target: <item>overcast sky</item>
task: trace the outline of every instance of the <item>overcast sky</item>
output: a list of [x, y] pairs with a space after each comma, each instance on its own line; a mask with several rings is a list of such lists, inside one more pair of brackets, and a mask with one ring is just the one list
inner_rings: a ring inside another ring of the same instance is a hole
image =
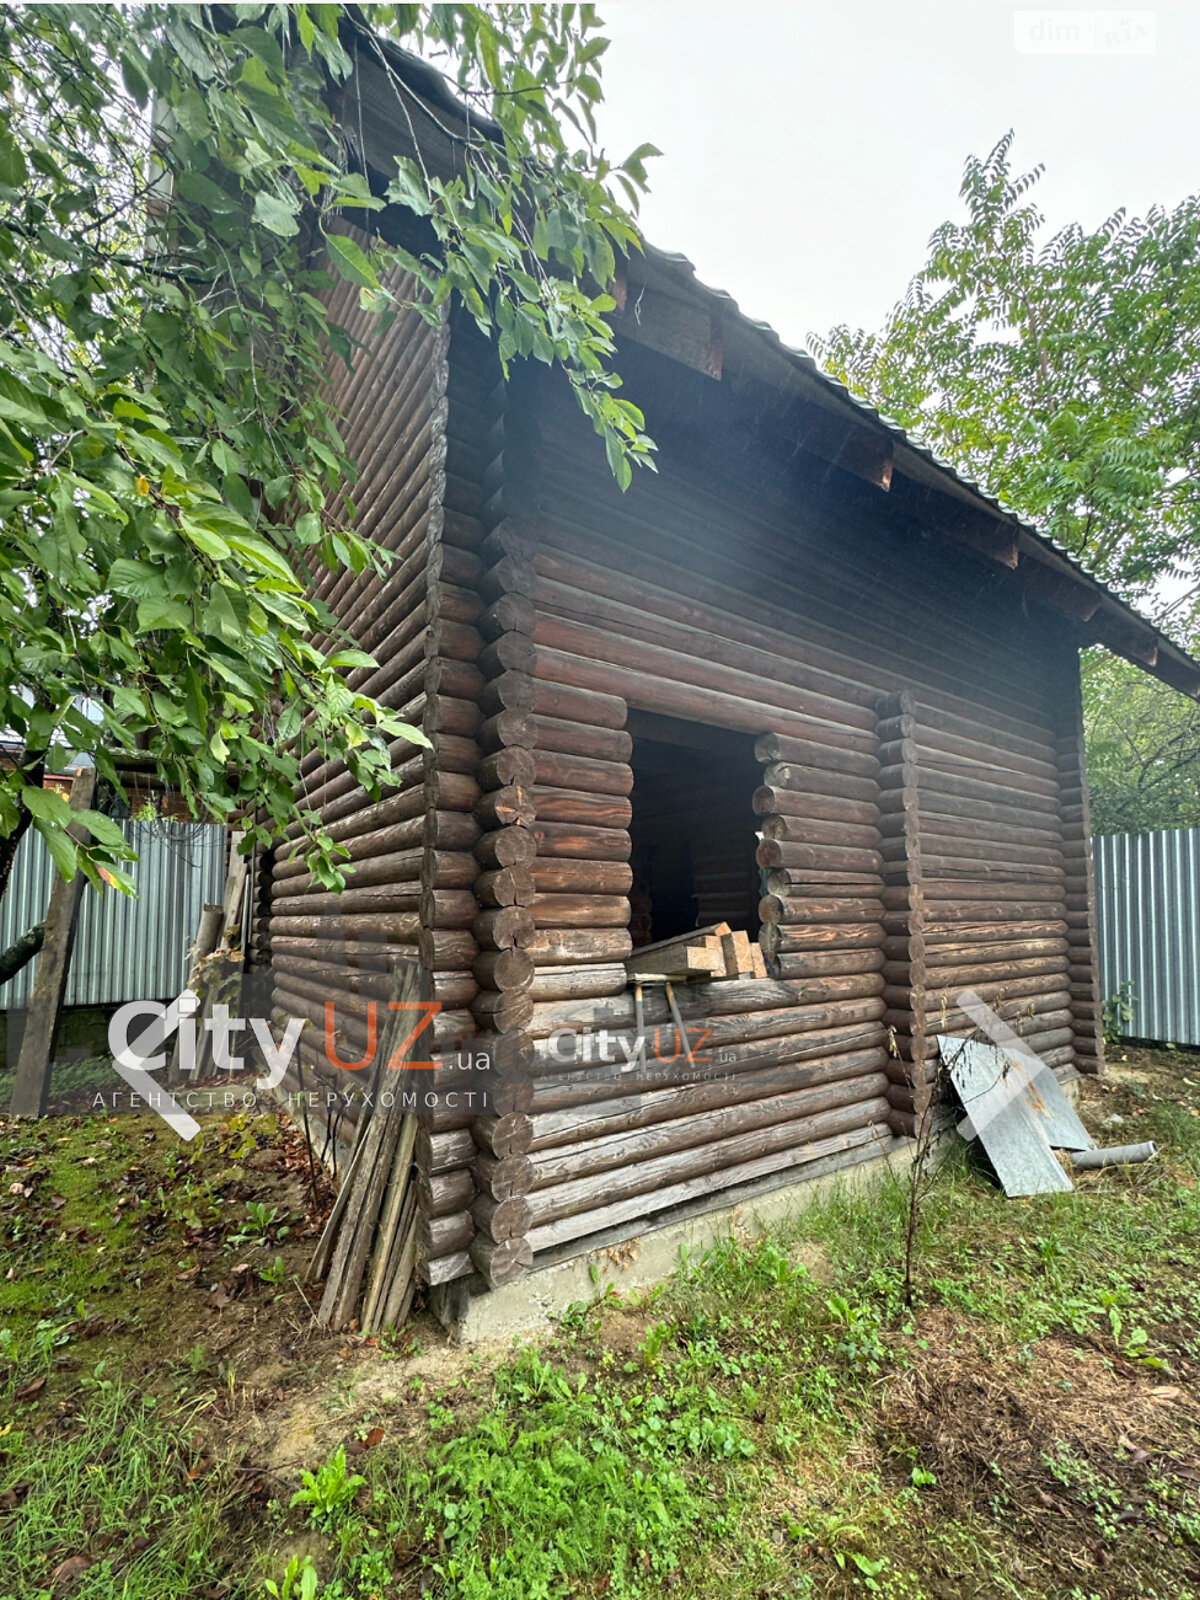
[[1200, 187], [1200, 6], [1169, 6], [1149, 12], [1102, 15], [1153, 18], [1154, 54], [1026, 55], [1014, 48], [1014, 10], [992, 5], [927, 6], [793, 3], [789, 0], [713, 5], [680, 0], [619, 1], [599, 7], [613, 43], [605, 59], [604, 139], [615, 157], [648, 139], [665, 153], [650, 164], [652, 191], [641, 212], [647, 238], [691, 257], [703, 281], [731, 292], [745, 312], [768, 321], [791, 343], [840, 321], [876, 327], [924, 258], [925, 243], [938, 222], [960, 214], [958, 187], [966, 154], [985, 154], [1010, 126], [1017, 132], [1014, 160], [1021, 169], [1044, 162], [1039, 202], [1051, 225], [1077, 220], [1092, 228], [1120, 205], [1138, 214], [1155, 202], [1173, 204]]

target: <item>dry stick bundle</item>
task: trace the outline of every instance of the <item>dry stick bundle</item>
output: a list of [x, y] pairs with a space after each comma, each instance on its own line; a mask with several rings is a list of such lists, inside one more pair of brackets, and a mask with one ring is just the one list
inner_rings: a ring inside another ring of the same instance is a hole
[[[336, 1330], [345, 1327], [356, 1317], [362, 1330], [401, 1324], [407, 1315], [415, 1289], [417, 1229], [417, 1195], [412, 1166], [417, 1129], [416, 1114], [391, 1115], [384, 1109], [363, 1109], [356, 1146], [333, 1211], [320, 1240], [308, 1275], [315, 1280], [329, 1261], [328, 1277], [318, 1314], [319, 1322]], [[427, 997], [428, 980], [417, 966], [406, 965], [393, 982], [386, 1022], [378, 1029], [378, 1043], [371, 1076], [376, 1106], [388, 1072], [395, 1069], [394, 1057], [414, 1030], [415, 1017], [411, 1007]]]

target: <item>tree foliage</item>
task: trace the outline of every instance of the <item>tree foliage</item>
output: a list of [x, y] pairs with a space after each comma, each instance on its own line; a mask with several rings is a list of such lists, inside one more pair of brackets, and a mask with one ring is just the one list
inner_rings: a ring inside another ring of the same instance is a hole
[[[612, 369], [607, 294], [617, 255], [637, 245], [634, 217], [648, 146], [614, 169], [596, 146], [594, 116], [605, 44], [592, 6], [92, 6], [7, 7], [0, 15], [0, 723], [19, 755], [0, 777], [0, 890], [22, 832], [37, 826], [62, 871], [120, 878], [120, 832], [95, 816], [88, 848], [71, 841], [66, 803], [40, 785], [55, 750], [90, 753], [106, 780], [121, 785], [120, 754], [143, 753], [200, 818], [259, 817], [258, 842], [294, 818], [293, 782], [308, 750], [342, 762], [375, 795], [401, 742], [425, 743], [420, 732], [344, 682], [347, 670], [372, 663], [347, 642], [319, 648], [335, 621], [305, 590], [322, 567], [386, 565], [386, 556], [357, 536], [338, 496], [353, 473], [336, 419], [317, 389], [330, 350], [350, 361], [360, 354], [328, 317], [326, 291], [340, 274], [386, 317], [390, 268], [416, 272], [420, 314], [437, 322], [457, 297], [499, 344], [501, 354], [563, 365], [623, 484], [652, 448]], [[381, 45], [385, 37], [440, 58], [471, 105], [493, 117], [457, 139], [453, 172], [418, 158], [398, 163], [385, 198], [372, 192], [331, 109], [351, 91], [358, 62], [382, 60], [402, 106], [416, 102]], [[431, 243], [416, 256], [376, 239], [366, 252], [339, 225], [345, 218], [365, 229], [388, 201], [426, 218]], [[326, 882], [339, 883], [335, 848], [307, 816], [309, 862]]]
[[[1200, 196], [1134, 219], [1119, 210], [1091, 234], [1075, 224], [1048, 238], [1032, 195], [1042, 169], [1013, 175], [1010, 133], [983, 159], [968, 159], [961, 189], [967, 219], [940, 225], [931, 238], [928, 258], [878, 333], [840, 326], [811, 343], [833, 373], [1075, 554], [1126, 598], [1148, 604], [1185, 644], [1195, 630], [1200, 581]], [[1084, 680], [1094, 824], [1099, 832], [1200, 823], [1200, 716], [1195, 705], [1123, 662], [1088, 653]]]
[[1200, 580], [1200, 196], [1171, 209], [1155, 208], [1140, 220], [1118, 211], [1091, 234], [1074, 224], [1043, 241], [1044, 221], [1032, 198], [1042, 168], [1014, 176], [1009, 133], [985, 159], [968, 159], [960, 192], [968, 213], [965, 222], [944, 222], [931, 237], [928, 259], [877, 334], [840, 326], [812, 344], [829, 369], [1059, 541], [1129, 596], [1146, 596], [1165, 575]]
[[1088, 762], [1093, 830], [1097, 833], [1134, 832], [1155, 829], [1200, 827], [1200, 706], [1167, 687], [1130, 663], [1100, 652], [1089, 652], [1084, 675]]

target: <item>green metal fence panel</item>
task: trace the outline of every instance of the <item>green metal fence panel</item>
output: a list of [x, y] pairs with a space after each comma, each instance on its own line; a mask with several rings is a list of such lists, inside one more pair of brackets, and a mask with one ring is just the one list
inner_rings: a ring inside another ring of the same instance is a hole
[[[112, 888], [100, 895], [88, 886], [84, 891], [64, 1004], [72, 1006], [113, 1005], [136, 999], [170, 999], [182, 989], [188, 970], [188, 947], [195, 936], [203, 904], [221, 900], [224, 881], [224, 830], [218, 825], [157, 821], [124, 821], [121, 826], [139, 858], [125, 867], [139, 889], [136, 900]], [[43, 918], [49, 899], [53, 868], [41, 836], [31, 829], [20, 842], [9, 887], [0, 904], [0, 949], [5, 949], [23, 931]], [[0, 1007], [15, 1011], [28, 1005], [37, 959], [0, 988]]]
[[1094, 842], [1097, 894], [1098, 934], [1102, 997], [1113, 997], [1128, 983], [1134, 1017], [1120, 1028], [1127, 1036], [1183, 1045], [1200, 1045], [1200, 829], [1097, 836]]

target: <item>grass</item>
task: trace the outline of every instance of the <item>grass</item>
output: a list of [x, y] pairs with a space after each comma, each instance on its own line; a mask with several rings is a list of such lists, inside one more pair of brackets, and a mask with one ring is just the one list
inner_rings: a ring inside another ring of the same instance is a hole
[[1085, 1115], [1103, 1144], [1156, 1138], [1165, 1153], [1154, 1165], [1087, 1175], [1072, 1193], [1010, 1203], [955, 1150], [922, 1209], [916, 1304], [905, 1307], [901, 1272], [908, 1193], [898, 1182], [869, 1197], [839, 1193], [763, 1239], [723, 1241], [656, 1290], [578, 1306], [539, 1344], [474, 1356], [448, 1350], [421, 1321], [397, 1343], [317, 1335], [294, 1279], [320, 1215], [306, 1208], [296, 1138], [285, 1129], [215, 1123], [188, 1157], [143, 1119], [7, 1128], [0, 1219], [15, 1272], [1, 1282], [0, 1597], [379, 1600], [430, 1594], [450, 1600], [887, 1595], [899, 1600], [1018, 1596], [1023, 1600], [1200, 1600], [1200, 1071], [1194, 1057], [1128, 1051], [1107, 1085], [1089, 1085]]

